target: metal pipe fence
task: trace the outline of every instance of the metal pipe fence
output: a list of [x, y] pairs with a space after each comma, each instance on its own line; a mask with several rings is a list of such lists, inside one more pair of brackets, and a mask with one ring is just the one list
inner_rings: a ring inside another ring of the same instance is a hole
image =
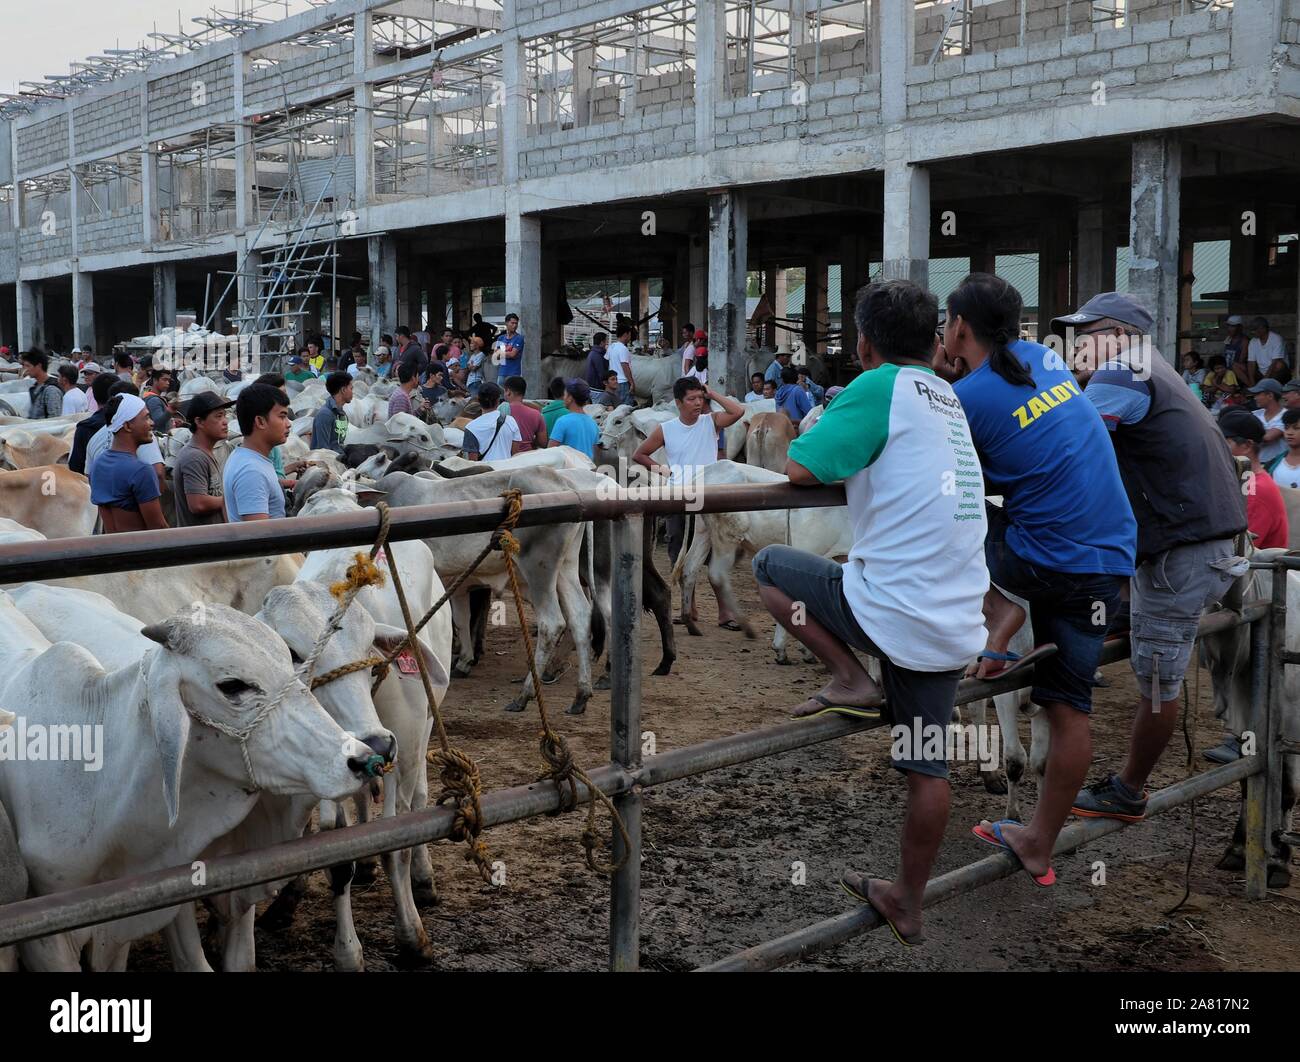
[[[518, 526], [602, 519], [613, 520], [611, 668], [611, 763], [589, 772], [593, 784], [613, 799], [627, 826], [632, 852], [611, 881], [609, 965], [612, 970], [638, 969], [642, 793], [645, 789], [874, 729], [886, 723], [821, 716], [730, 735], [658, 754], [641, 757], [641, 677], [637, 623], [641, 612], [642, 514], [749, 511], [844, 505], [843, 487], [798, 488], [783, 485], [703, 487], [693, 501], [635, 489], [526, 495]], [[159, 870], [0, 906], [0, 946], [172, 906], [368, 856], [447, 838], [453, 827], [454, 810], [435, 807], [301, 838], [249, 852], [206, 860], [204, 885], [195, 885], [191, 865]], [[84, 575], [280, 553], [371, 544], [379, 521], [373, 510], [352, 513], [0, 546], [0, 586], [49, 574]], [[1202, 618], [1199, 637], [1251, 624], [1251, 721], [1257, 735], [1256, 755], [1207, 771], [1151, 795], [1149, 814], [1155, 815], [1243, 779], [1247, 782], [1247, 894], [1256, 899], [1266, 893], [1267, 863], [1280, 796], [1282, 755], [1292, 753], [1280, 735], [1282, 670], [1292, 654], [1285, 652], [1285, 579], [1275, 578], [1272, 599]], [[880, 924], [865, 906], [750, 949], [705, 969], [771, 969], [804, 958]], [[504, 507], [494, 500], [446, 503], [393, 510], [389, 539], [399, 540], [491, 531], [499, 524]], [[486, 828], [558, 811], [567, 807], [553, 781], [495, 790], [481, 798]], [[927, 907], [1009, 875], [1017, 867], [1010, 855], [1002, 852], [932, 880], [925, 897]], [[991, 681], [965, 680], [959, 685], [958, 705], [1029, 686], [1026, 674]], [[1068, 852], [1123, 827], [1103, 819], [1068, 827], [1061, 835], [1056, 852]], [[1128, 657], [1126, 643], [1106, 646], [1103, 664]], [[1300, 566], [1300, 557], [1277, 560], [1275, 573]], [[623, 853], [615, 830], [615, 859]], [[580, 782], [577, 807], [587, 798]]]

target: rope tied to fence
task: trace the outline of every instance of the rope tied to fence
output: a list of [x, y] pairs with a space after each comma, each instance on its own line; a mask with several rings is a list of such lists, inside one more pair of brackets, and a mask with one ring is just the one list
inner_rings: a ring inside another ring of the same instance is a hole
[[[532, 639], [524, 611], [523, 598], [515, 559], [522, 548], [512, 532], [522, 511], [522, 491], [515, 488], [502, 493], [507, 502], [507, 513], [493, 537], [505, 560], [508, 578], [515, 604], [542, 726], [539, 745], [545, 771], [539, 780], [551, 779], [556, 784], [560, 797], [560, 805], [556, 813], [575, 808], [577, 804], [577, 784], [580, 780], [587, 789], [589, 798], [587, 818], [581, 837], [587, 865], [594, 872], [610, 876], [623, 867], [630, 855], [632, 846], [625, 822], [611, 800], [575, 762], [566, 740], [551, 727], [546, 709], [542, 682], [537, 670]], [[605, 806], [623, 842], [622, 856], [614, 863], [598, 863], [595, 853], [601, 842], [596, 827], [597, 800]]]

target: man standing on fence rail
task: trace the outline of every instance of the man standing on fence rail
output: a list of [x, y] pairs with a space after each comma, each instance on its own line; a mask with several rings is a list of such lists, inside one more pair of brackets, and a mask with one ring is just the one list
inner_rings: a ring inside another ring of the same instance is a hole
[[1146, 815], [1146, 781], [1167, 745], [1179, 718], [1179, 697], [1203, 608], [1219, 601], [1247, 565], [1234, 551], [1234, 537], [1248, 527], [1245, 501], [1227, 444], [1211, 416], [1164, 357], [1150, 346], [1151, 315], [1131, 296], [1109, 291], [1096, 296], [1075, 313], [1053, 320], [1052, 332], [1075, 335], [1076, 372], [1111, 434], [1120, 471], [1137, 523], [1137, 570], [1131, 584], [1131, 662], [1137, 681], [1140, 699], [1124, 768], [1079, 792], [1072, 809], [1076, 815], [1138, 822]]
[[796, 717], [831, 712], [866, 718], [879, 717], [879, 690], [852, 650], [878, 657], [894, 730], [911, 732], [891, 750], [893, 765], [907, 775], [908, 801], [901, 839], [901, 866], [893, 883], [850, 871], [841, 878], [842, 887], [880, 913], [905, 945], [921, 940], [923, 892], [948, 821], [950, 795], [945, 741], [933, 756], [921, 735], [946, 734], [963, 668], [986, 645], [982, 604], [989, 582], [982, 549], [986, 528], [982, 474], [962, 408], [950, 386], [934, 374], [931, 364], [938, 315], [936, 297], [909, 281], [893, 280], [868, 285], [857, 300], [858, 356], [864, 371], [845, 389], [813, 428], [791, 445], [786, 473], [796, 486], [845, 481], [848, 508], [854, 527], [854, 544], [845, 565], [782, 544], [761, 549], [753, 564], [761, 598], [778, 622], [816, 654], [832, 673], [831, 683], [794, 711]]

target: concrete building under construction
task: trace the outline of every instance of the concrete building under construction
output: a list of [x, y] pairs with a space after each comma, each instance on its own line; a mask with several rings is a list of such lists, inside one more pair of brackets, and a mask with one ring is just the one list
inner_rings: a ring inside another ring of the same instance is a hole
[[[990, 270], [1000, 254], [1036, 254], [1038, 291], [1024, 293], [1042, 321], [1115, 282], [1116, 249], [1127, 247], [1127, 286], [1155, 311], [1155, 343], [1167, 356], [1191, 340], [1191, 262], [1196, 243], [1225, 242], [1231, 259], [1223, 312], [1264, 315], [1294, 348], [1300, 281], [1300, 0], [666, 0], [332, 0], [275, 20], [247, 9], [204, 20], [199, 34], [154, 34], [155, 46], [97, 57], [6, 99], [0, 157], [0, 340], [20, 346], [110, 344], [173, 323], [179, 306], [223, 329], [320, 330], [347, 340], [364, 305], [371, 332], [468, 319], [483, 288], [500, 286], [521, 319], [529, 374], [559, 341], [565, 283], [600, 276], [628, 280], [633, 318], [642, 318], [655, 280], [665, 329], [689, 320], [709, 329], [713, 374], [741, 393], [747, 277], [756, 273], [777, 319], [787, 318], [785, 270], [804, 269], [800, 327], [809, 346], [826, 342], [827, 276], [839, 277], [843, 307], [870, 273], [927, 281], [931, 256]], [[843, 346], [854, 348], [852, 313], [843, 313]]]

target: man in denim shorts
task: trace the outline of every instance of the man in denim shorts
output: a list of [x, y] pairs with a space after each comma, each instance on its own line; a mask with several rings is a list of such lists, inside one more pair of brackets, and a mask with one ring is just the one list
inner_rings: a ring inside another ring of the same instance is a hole
[[1073, 314], [1054, 320], [1053, 331], [1062, 334], [1072, 329], [1087, 395], [1110, 431], [1121, 475], [1137, 522], [1137, 570], [1131, 585], [1131, 661], [1140, 696], [1127, 759], [1122, 770], [1080, 791], [1072, 809], [1077, 815], [1135, 822], [1144, 818], [1147, 800], [1144, 785], [1168, 743], [1179, 718], [1179, 697], [1203, 609], [1219, 600], [1246, 566], [1235, 554], [1234, 537], [1247, 528], [1245, 498], [1226, 442], [1211, 416], [1164, 357], [1146, 339], [1152, 316], [1131, 296], [1110, 292], [1099, 294]]
[[859, 359], [864, 370], [836, 399], [817, 424], [791, 445], [786, 473], [795, 486], [844, 481], [854, 541], [845, 565], [787, 546], [768, 546], [755, 557], [754, 570], [763, 602], [779, 623], [823, 660], [832, 680], [793, 712], [798, 717], [832, 711], [860, 718], [879, 717], [879, 689], [854, 653], [855, 649], [880, 658], [888, 708], [896, 725], [891, 761], [907, 778], [908, 793], [899, 872], [893, 882], [848, 870], [840, 880], [846, 892], [876, 909], [905, 945], [920, 940], [924, 889], [948, 820], [949, 804], [946, 729], [964, 666], [986, 642], [981, 607], [988, 581], [983, 561], [983, 482], [960, 403], [929, 365], [938, 313], [935, 297], [909, 281], [893, 280], [868, 286], [856, 306]]

